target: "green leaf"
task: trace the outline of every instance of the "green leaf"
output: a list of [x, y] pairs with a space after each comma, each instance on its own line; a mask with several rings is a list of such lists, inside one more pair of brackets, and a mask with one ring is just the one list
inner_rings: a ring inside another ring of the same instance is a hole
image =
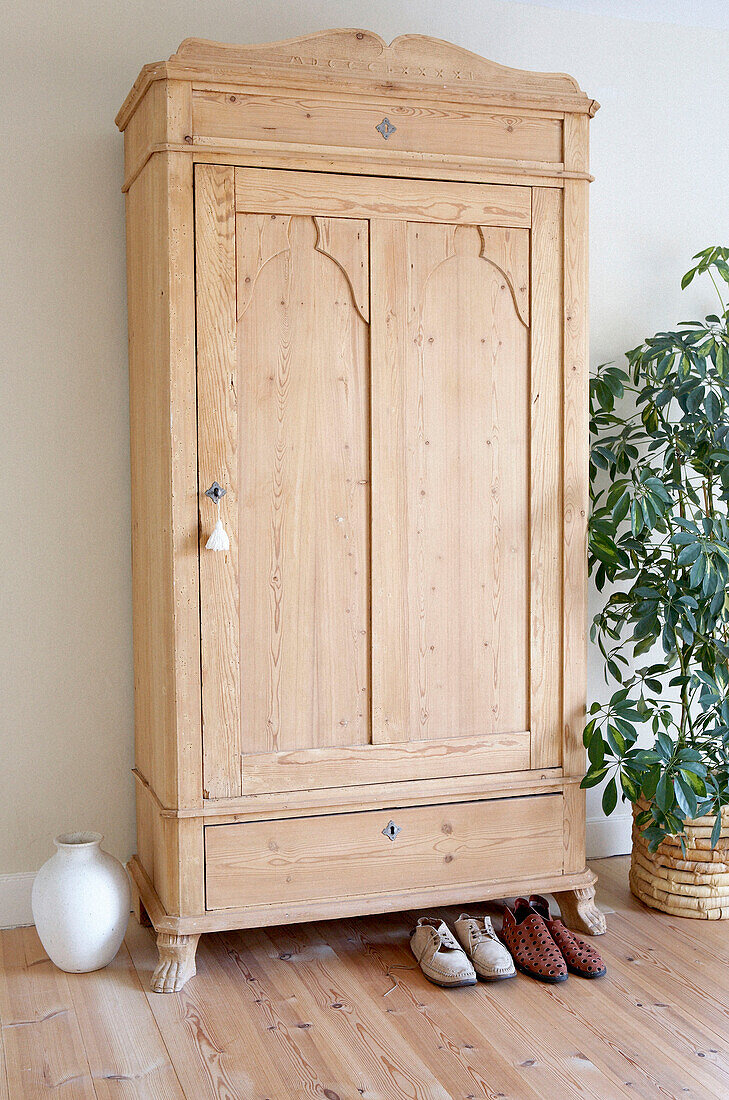
[[581, 782], [580, 787], [583, 789], [587, 789], [595, 786], [599, 784], [607, 773], [607, 767], [603, 767], [596, 770], [590, 769]]
[[721, 411], [721, 406], [718, 398], [714, 392], [710, 391], [707, 395], [705, 403], [705, 409], [707, 417], [710, 423], [714, 424], [718, 421]]
[[668, 735], [663, 732], [657, 733], [656, 742], [657, 750], [661, 758], [666, 762], [670, 760], [673, 754], [673, 743]]
[[722, 822], [721, 813], [719, 812], [716, 816], [712, 829], [711, 840], [711, 847], [716, 849], [721, 834]]
[[696, 797], [690, 785], [680, 776], [675, 776], [673, 784], [674, 795], [678, 805], [688, 819], [696, 816], [697, 804]]
[[618, 797], [617, 792], [617, 785], [614, 776], [606, 785], [602, 797], [602, 808], [605, 815], [608, 816], [613, 812], [616, 806]]
[[614, 719], [614, 724], [623, 736], [627, 744], [628, 743], [633, 744], [637, 738], [637, 731], [631, 723], [616, 715]]
[[631, 774], [624, 770], [621, 773], [621, 786], [628, 799], [633, 803], [637, 802], [640, 796], [640, 789], [639, 785]]
[[606, 666], [612, 677], [618, 682], [622, 682], [622, 675], [614, 659], [607, 659]]
[[605, 745], [602, 738], [598, 732], [591, 740], [588, 750], [588, 757], [591, 766], [591, 770], [602, 768], [604, 761]]
[[656, 636], [652, 635], [648, 635], [634, 646], [634, 656], [641, 656], [650, 650], [656, 641]]
[[665, 812], [669, 810], [673, 800], [673, 792], [668, 773], [663, 771], [657, 784], [655, 794], [655, 800], [660, 809]]
[[655, 798], [655, 791], [661, 777], [661, 769], [659, 765], [655, 763], [643, 780], [643, 793], [649, 801]]
[[613, 521], [616, 526], [624, 520], [628, 512], [630, 505], [630, 495], [626, 490], [618, 500], [613, 510]]
[[706, 555], [702, 552], [697, 558], [690, 570], [689, 578], [689, 582], [692, 588], [696, 588], [702, 583], [706, 570]]
[[680, 568], [689, 565], [695, 562], [701, 552], [701, 544], [698, 542], [693, 542], [683, 547], [678, 556], [677, 563]]
[[643, 513], [637, 501], [633, 500], [630, 505], [631, 529], [634, 536], [637, 536], [642, 531], [644, 524]]
[[616, 726], [612, 724], [608, 724], [605, 733], [605, 738], [611, 750], [616, 757], [622, 756], [625, 751], [625, 740]]
[[651, 405], [646, 405], [642, 412], [641, 418], [647, 433], [651, 434], [657, 431], [659, 424], [659, 419], [655, 408]]
[[700, 775], [686, 767], [682, 767], [681, 772], [682, 776], [692, 789], [697, 796], [702, 797], [706, 794], [706, 785]]

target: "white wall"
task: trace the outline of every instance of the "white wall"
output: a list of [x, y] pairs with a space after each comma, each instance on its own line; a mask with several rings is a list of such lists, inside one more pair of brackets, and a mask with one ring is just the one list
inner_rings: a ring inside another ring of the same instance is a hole
[[[441, 36], [508, 65], [571, 72], [603, 106], [592, 125], [594, 184], [592, 188], [592, 361], [614, 358], [646, 334], [702, 309], [709, 301], [699, 286], [680, 301], [679, 278], [693, 252], [711, 242], [728, 243], [727, 182], [729, 172], [729, 33], [643, 24], [494, 0], [311, 0], [301, 6], [275, 0], [255, 5], [225, 0], [130, 0], [123, 4], [0, 0], [3, 52], [0, 86], [4, 128], [0, 152], [1, 190], [3, 359], [0, 390], [1, 628], [0, 875], [32, 871], [52, 852], [51, 836], [65, 828], [98, 828], [112, 852], [124, 859], [134, 850], [132, 763], [132, 687], [127, 380], [121, 140], [112, 118], [143, 63], [168, 56], [190, 34], [235, 42], [266, 41], [333, 26], [366, 25], [389, 39], [406, 31]], [[625, 844], [592, 824], [593, 850]], [[598, 664], [590, 661], [591, 692], [598, 691]], [[9, 886], [0, 879], [0, 921]], [[599, 817], [595, 799], [590, 800], [590, 817]]]

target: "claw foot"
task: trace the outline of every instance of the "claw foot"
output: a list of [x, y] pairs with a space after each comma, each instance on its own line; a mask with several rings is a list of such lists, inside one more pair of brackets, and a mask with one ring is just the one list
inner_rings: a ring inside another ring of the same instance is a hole
[[159, 961], [151, 982], [152, 991], [159, 993], [171, 993], [180, 991], [188, 980], [196, 974], [195, 954], [200, 935], [178, 935], [160, 932], [157, 937]]
[[571, 929], [589, 935], [595, 936], [604, 934], [607, 929], [606, 918], [595, 902], [595, 886], [597, 879], [594, 874], [584, 885], [565, 892], [554, 893], [555, 898], [560, 908], [563, 921]]

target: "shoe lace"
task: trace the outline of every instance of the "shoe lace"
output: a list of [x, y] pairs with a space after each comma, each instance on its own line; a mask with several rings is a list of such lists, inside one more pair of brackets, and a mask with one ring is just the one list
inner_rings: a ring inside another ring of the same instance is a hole
[[497, 938], [493, 928], [483, 928], [476, 926], [473, 930], [473, 940], [475, 944], [479, 944], [488, 940], [496, 940]]

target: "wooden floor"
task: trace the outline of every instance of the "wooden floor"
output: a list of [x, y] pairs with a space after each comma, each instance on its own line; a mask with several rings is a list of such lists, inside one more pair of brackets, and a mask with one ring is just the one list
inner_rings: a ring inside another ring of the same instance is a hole
[[520, 976], [506, 983], [447, 991], [429, 985], [414, 966], [407, 939], [412, 913], [203, 937], [198, 952], [198, 974], [178, 996], [148, 993], [156, 953], [151, 933], [132, 920], [125, 944], [112, 966], [91, 975], [65, 975], [50, 965], [32, 928], [0, 932], [0, 1015], [2, 1026], [0, 1100], [34, 1100], [38, 1098], [188, 1098], [194, 1100], [287, 1100], [300, 1097], [339, 1100], [467, 1100], [493, 1098], [729, 1097], [729, 924], [678, 919], [651, 912], [632, 899], [627, 888], [627, 859], [621, 857], [592, 864], [600, 876], [598, 900], [608, 913], [608, 934], [597, 941], [610, 970], [606, 979], [591, 982], [574, 977], [553, 988]]

